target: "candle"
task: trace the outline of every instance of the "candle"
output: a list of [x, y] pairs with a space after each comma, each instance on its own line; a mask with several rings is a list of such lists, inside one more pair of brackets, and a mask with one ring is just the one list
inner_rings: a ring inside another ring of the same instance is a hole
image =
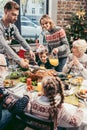
[[31, 78], [27, 78], [27, 85], [31, 85], [32, 83], [31, 82]]
[[37, 85], [37, 90], [38, 92], [42, 92], [42, 86], [41, 82], [38, 82]]

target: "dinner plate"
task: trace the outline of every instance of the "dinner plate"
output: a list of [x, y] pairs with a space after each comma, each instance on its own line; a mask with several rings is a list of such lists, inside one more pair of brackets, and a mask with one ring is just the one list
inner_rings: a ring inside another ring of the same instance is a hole
[[80, 82], [78, 78], [71, 78], [70, 80], [69, 78], [69, 83], [75, 86], [81, 85], [81, 80]]
[[15, 81], [8, 79], [7, 79], [3, 81], [3, 85], [6, 89], [7, 88], [15, 87]]
[[64, 96], [68, 96], [73, 94], [75, 89], [76, 88], [72, 88], [68, 90], [64, 90]]
[[79, 94], [79, 92], [77, 92], [76, 95], [77, 97], [84, 100], [85, 99], [87, 99], [87, 94]]

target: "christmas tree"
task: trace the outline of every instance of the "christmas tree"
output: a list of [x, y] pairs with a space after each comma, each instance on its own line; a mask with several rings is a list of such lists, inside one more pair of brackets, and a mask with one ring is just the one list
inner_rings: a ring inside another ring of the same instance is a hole
[[65, 28], [67, 36], [67, 37], [69, 41], [71, 47], [73, 41], [79, 39], [80, 38], [81, 39], [85, 39], [87, 42], [87, 14], [82, 8], [77, 12], [75, 13], [77, 14], [72, 14], [70, 21], [70, 25], [66, 26], [66, 30]]

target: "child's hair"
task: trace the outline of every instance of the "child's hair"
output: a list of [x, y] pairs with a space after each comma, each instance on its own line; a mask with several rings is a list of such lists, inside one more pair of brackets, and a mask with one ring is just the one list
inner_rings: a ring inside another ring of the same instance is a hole
[[42, 27], [42, 20], [43, 20], [50, 23], [52, 28], [56, 26], [49, 15], [46, 14], [42, 16], [40, 20], [40, 23]]
[[40, 54], [40, 53], [47, 52], [48, 52], [48, 50], [45, 46], [41, 45], [37, 48], [36, 52]]
[[50, 77], [45, 77], [42, 81], [42, 86], [45, 96], [47, 96], [49, 100], [51, 108], [50, 113], [51, 118], [54, 119], [55, 127], [57, 126], [57, 121], [58, 111], [58, 107], [61, 107], [62, 102], [63, 104], [64, 99], [63, 90], [62, 86], [63, 86], [61, 81], [58, 77], [48, 76]]

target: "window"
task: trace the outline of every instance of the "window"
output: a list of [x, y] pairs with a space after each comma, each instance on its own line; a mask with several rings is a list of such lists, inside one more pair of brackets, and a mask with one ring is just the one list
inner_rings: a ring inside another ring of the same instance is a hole
[[42, 14], [43, 14], [44, 10], [43, 8], [40, 8], [39, 13]]
[[35, 8], [32, 8], [32, 14], [35, 14]]
[[32, 3], [35, 3], [36, 0], [32, 0]]
[[[36, 33], [36, 35], [39, 36], [39, 34], [41, 31], [41, 29], [39, 21], [42, 15], [45, 14], [46, 14], [47, 10], [46, 12], [46, 6], [47, 8], [46, 3], [47, 5], [47, 0], [22, 0], [21, 2], [20, 0], [21, 9], [21, 13], [20, 13], [22, 16], [22, 17], [21, 21], [22, 19], [21, 24], [21, 33], [23, 36], [23, 38], [26, 34], [27, 32], [27, 37], [29, 38], [30, 33], [29, 35], [30, 31], [28, 30], [32, 30], [31, 29], [33, 30], [33, 34], [34, 34], [35, 31]], [[32, 22], [31, 26], [32, 28], [30, 28], [30, 23], [28, 21], [30, 20]], [[27, 18], [23, 18], [23, 16], [26, 17]], [[31, 38], [33, 37], [30, 37], [30, 39]], [[33, 35], [32, 36], [35, 37]], [[23, 21], [24, 20], [26, 21]], [[33, 29], [34, 28], [34, 31]], [[29, 31], [29, 33], [28, 32]]]
[[[26, 20], [26, 22], [30, 20], [34, 25], [34, 28], [35, 30], [37, 25], [37, 30], [39, 27], [39, 31], [37, 31], [37, 32], [41, 31], [40, 25], [39, 21], [42, 15], [47, 13], [47, 9], [46, 11], [47, 7], [47, 3], [48, 3], [47, 1], [49, 0], [13, 0], [15, 1], [19, 4], [20, 2], [20, 12], [21, 16], [25, 16], [26, 17], [22, 17], [20, 22], [20, 19], [18, 19], [18, 22], [17, 20], [16, 24], [20, 31], [20, 25], [21, 27], [21, 34], [24, 34], [25, 31], [27, 33], [26, 28], [28, 27], [29, 23], [25, 23]], [[0, 20], [3, 14], [4, 8], [3, 8], [6, 2], [10, 0], [0, 0]], [[26, 37], [30, 38], [28, 36]], [[28, 35], [29, 35], [29, 33], [27, 34]], [[21, 17], [17, 17], [19, 18]], [[21, 25], [20, 23], [21, 21]], [[35, 32], [34, 30], [33, 31]]]

